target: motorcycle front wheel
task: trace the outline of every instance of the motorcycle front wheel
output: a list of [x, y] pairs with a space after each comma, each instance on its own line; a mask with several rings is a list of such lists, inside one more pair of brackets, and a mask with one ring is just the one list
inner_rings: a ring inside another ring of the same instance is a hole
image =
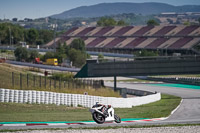
[[121, 118], [115, 114], [114, 117], [116, 123], [121, 123]]
[[103, 124], [105, 121], [105, 117], [103, 115], [96, 112], [95, 112], [91, 115], [93, 116], [93, 120], [97, 123], [99, 124]]

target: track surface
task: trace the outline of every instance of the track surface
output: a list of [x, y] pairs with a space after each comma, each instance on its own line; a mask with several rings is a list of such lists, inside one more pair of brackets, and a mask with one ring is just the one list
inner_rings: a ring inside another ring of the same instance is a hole
[[[187, 85], [186, 87], [188, 88], [171, 87], [174, 85], [168, 84], [170, 85], [166, 85], [160, 84], [161, 85], [147, 84], [140, 84], [122, 83], [118, 83], [118, 87], [123, 87], [149, 91], [155, 92], [155, 91], [168, 94], [175, 95], [181, 97], [182, 97], [183, 100], [180, 106], [174, 114], [173, 114], [166, 120], [164, 121], [171, 122], [199, 122], [200, 124], [200, 89], [192, 89], [192, 85], [189, 89]], [[113, 83], [108, 83], [107, 81], [106, 85], [108, 86], [112, 86]], [[184, 87], [184, 84], [183, 86], [180, 87]], [[195, 88], [197, 87], [195, 86], [194, 86]]]
[[[155, 91], [168, 94], [179, 96], [183, 98], [183, 100], [180, 106], [168, 119], [160, 121], [152, 121], [132, 122], [127, 122], [119, 124], [113, 123], [99, 124], [95, 124], [95, 123], [80, 125], [82, 124], [75, 124], [65, 125], [67, 124], [62, 125], [58, 124], [35, 126], [0, 126], [0, 129], [35, 129], [54, 128], [67, 128], [71, 127], [75, 128], [84, 127], [97, 127], [116, 126], [122, 126], [135, 125], [162, 124], [182, 123], [200, 123], [200, 89], [176, 88], [178, 87], [164, 86], [148, 84], [143, 84], [123, 83], [118, 83], [117, 86], [119, 87], [123, 87], [141, 90], [145, 90], [155, 92]], [[111, 82], [106, 82], [105, 85], [113, 87], [113, 83]]]

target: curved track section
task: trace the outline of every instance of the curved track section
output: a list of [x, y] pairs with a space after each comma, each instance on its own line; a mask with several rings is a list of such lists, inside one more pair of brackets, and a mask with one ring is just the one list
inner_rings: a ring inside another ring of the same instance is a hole
[[[168, 124], [189, 123], [200, 123], [200, 89], [194, 89], [180, 88], [174, 87], [160, 86], [149, 84], [143, 84], [123, 83], [118, 83], [118, 87], [123, 87], [149, 91], [155, 92], [155, 91], [168, 94], [179, 96], [183, 98], [182, 102], [175, 112], [167, 118], [162, 118], [158, 120], [144, 120], [140, 121], [128, 120], [119, 124], [113, 123], [98, 124], [94, 123], [84, 124], [77, 123], [71, 124], [55, 124], [45, 125], [47, 124], [39, 125], [32, 125], [26, 126], [22, 125], [12, 126], [6, 126], [0, 125], [0, 129], [34, 129], [55, 128], [68, 128], [73, 127], [71, 128], [91, 127], [108, 127], [106, 126], [114, 127], [119, 126], [140, 125], [154, 125], [159, 124], [157, 125], [164, 124]], [[113, 83], [111, 82], [106, 82], [105, 85], [108, 86], [113, 87]]]
[[[184, 122], [190, 123], [195, 122], [199, 122], [200, 124], [200, 89], [192, 89], [192, 85], [191, 88], [184, 88], [172, 87], [170, 84], [170, 87], [166, 86], [162, 86], [162, 83], [159, 87], [159, 85], [141, 84], [123, 83], [118, 83], [118, 87], [119, 87], [133, 88], [139, 90], [143, 90], [155, 92], [159, 92], [174, 95], [181, 97], [182, 97], [183, 100], [180, 106], [165, 122], [173, 123], [175, 122], [179, 123]], [[111, 83], [107, 82], [106, 85], [112, 87], [113, 85], [113, 83]]]

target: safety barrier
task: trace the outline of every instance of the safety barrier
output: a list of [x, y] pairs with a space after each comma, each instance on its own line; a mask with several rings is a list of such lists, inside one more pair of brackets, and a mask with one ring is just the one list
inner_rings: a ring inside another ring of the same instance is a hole
[[136, 106], [153, 102], [157, 101], [161, 99], [161, 94], [159, 93], [149, 95], [140, 97], [126, 98], [105, 97], [95, 96], [85, 95], [75, 94], [61, 93], [47, 92], [43, 91], [25, 90], [16, 90], [4, 89], [0, 89], [0, 102], [9, 102], [20, 103], [39, 104], [54, 104], [58, 105], [75, 106], [75, 107], [80, 106], [87, 107], [91, 107], [97, 102], [104, 104], [108, 104], [114, 106], [112, 107], [121, 108], [131, 108], [132, 106]]
[[157, 76], [155, 77], [148, 77], [147, 79], [149, 80], [160, 81], [172, 83], [186, 84], [195, 85], [200, 85], [200, 77], [163, 77]]

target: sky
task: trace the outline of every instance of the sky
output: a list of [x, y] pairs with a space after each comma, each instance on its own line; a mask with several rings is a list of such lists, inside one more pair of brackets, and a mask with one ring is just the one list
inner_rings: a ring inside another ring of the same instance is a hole
[[165, 3], [177, 6], [180, 5], [200, 5], [200, 0], [164, 0], [166, 1], [160, 0], [0, 0], [0, 19], [4, 19], [5, 18], [7, 19], [18, 18], [18, 20], [20, 20], [26, 18], [30, 18], [34, 19], [36, 18], [45, 17], [56, 14], [81, 6], [87, 6], [101, 3], [105, 3], [124, 2], [140, 3], [147, 2], [158, 2]]

